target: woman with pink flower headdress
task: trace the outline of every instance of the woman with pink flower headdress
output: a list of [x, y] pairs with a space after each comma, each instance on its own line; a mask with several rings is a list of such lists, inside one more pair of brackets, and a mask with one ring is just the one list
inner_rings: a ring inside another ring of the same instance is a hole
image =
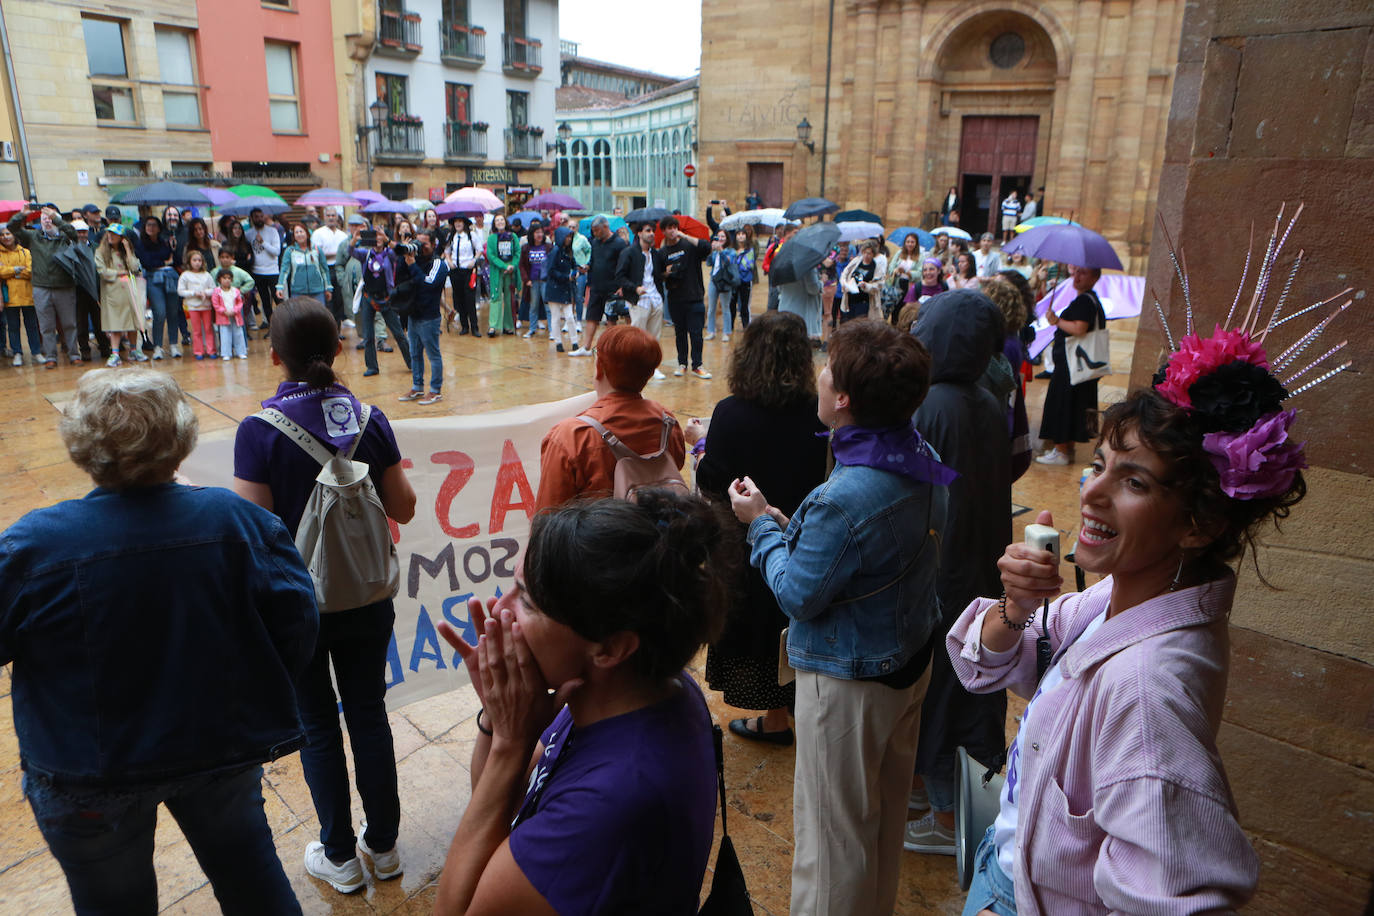
[[[1288, 436], [1296, 412], [1281, 407], [1288, 394], [1255, 334], [1256, 326], [1185, 337], [1150, 389], [1136, 391], [1106, 411], [1089, 474], [1081, 489], [1076, 565], [1106, 577], [1081, 593], [1060, 595], [1059, 559], [1052, 553], [1013, 543], [998, 562], [1005, 594], [1000, 598], [979, 598], [966, 608], [947, 636], [946, 647], [960, 681], [973, 693], [1010, 688], [1030, 699], [1009, 756], [998, 816], [978, 847], [965, 915], [1233, 912], [1253, 894], [1259, 861], [1241, 828], [1216, 741], [1227, 686], [1229, 617], [1236, 589], [1235, 567], [1263, 525], [1283, 519], [1305, 494], [1303, 449]], [[1053, 525], [1050, 513], [1041, 512], [1037, 523]], [[1276, 357], [1278, 367], [1303, 351]]]

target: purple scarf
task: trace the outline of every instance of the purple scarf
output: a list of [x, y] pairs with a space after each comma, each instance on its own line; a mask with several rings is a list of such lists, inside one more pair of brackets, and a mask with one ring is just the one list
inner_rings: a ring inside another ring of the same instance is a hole
[[913, 425], [909, 424], [905, 426], [874, 428], [852, 425], [839, 428], [819, 436], [829, 435], [834, 456], [838, 464], [849, 466], [862, 466], [892, 472], [917, 481], [947, 486], [959, 476], [955, 470], [941, 463]]
[[336, 384], [326, 389], [311, 388], [304, 382], [284, 381], [274, 396], [262, 402], [262, 408], [276, 408], [291, 420], [336, 451], [346, 449], [358, 434], [361, 404], [348, 390]]

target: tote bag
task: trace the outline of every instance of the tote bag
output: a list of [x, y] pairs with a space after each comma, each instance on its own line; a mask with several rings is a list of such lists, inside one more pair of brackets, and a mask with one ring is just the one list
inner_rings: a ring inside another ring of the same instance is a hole
[[1071, 385], [1076, 385], [1111, 374], [1110, 357], [1110, 340], [1102, 305], [1095, 292], [1089, 291], [1096, 306], [1096, 314], [1089, 331], [1083, 335], [1068, 337], [1065, 341], [1065, 355]]

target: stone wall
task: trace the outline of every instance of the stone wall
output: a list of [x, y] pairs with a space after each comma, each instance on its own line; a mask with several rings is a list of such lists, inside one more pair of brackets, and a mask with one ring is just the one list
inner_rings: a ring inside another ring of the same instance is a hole
[[[1258, 559], [1273, 591], [1247, 565], [1233, 615], [1233, 665], [1220, 745], [1245, 826], [1262, 858], [1259, 892], [1247, 913], [1367, 913], [1374, 830], [1374, 627], [1370, 623], [1369, 577], [1374, 568], [1374, 428], [1364, 410], [1374, 397], [1374, 319], [1366, 294], [1372, 281], [1368, 245], [1374, 233], [1374, 7], [1357, 0], [1302, 7], [1273, 0], [1200, 0], [1189, 5], [1183, 26], [1158, 203], [1159, 213], [1190, 264], [1190, 290], [1200, 327], [1223, 319], [1234, 300], [1252, 224], [1261, 250], [1281, 204], [1306, 206], [1281, 265], [1280, 284], [1293, 254], [1306, 252], [1291, 311], [1351, 287], [1354, 305], [1311, 351], [1312, 358], [1346, 338], [1356, 369], [1292, 401], [1301, 411], [1296, 433], [1308, 442], [1308, 495], [1279, 533], [1266, 532]], [[1161, 232], [1156, 228], [1147, 275], [1178, 335], [1186, 311]], [[1132, 382], [1145, 385], [1166, 350], [1158, 318], [1149, 310], [1141, 317]]]
[[[1183, 0], [978, 0], [797, 0], [762, 29], [757, 8], [721, 0], [703, 2], [700, 110], [699, 198], [744, 201], [749, 161], [784, 165], [784, 196], [791, 199], [821, 192], [821, 156], [825, 156], [825, 194], [845, 206], [873, 209], [893, 225], [920, 223], [958, 176], [962, 118], [966, 115], [1037, 115], [1040, 119], [1032, 187], [1045, 186], [1048, 212], [1069, 214], [1109, 236], [1128, 265], [1142, 264], [1148, 250], [1183, 7]], [[1024, 36], [1027, 54], [1016, 66], [1000, 70], [989, 62], [990, 41], [1007, 30]], [[832, 6], [834, 15], [828, 133], [825, 115], [827, 37]], [[813, 127], [814, 154], [796, 140], [796, 125], [804, 116]]]

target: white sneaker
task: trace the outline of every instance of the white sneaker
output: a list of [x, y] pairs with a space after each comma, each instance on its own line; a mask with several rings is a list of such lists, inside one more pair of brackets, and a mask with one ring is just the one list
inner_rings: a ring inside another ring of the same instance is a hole
[[683, 377], [686, 373], [687, 367], [680, 364], [673, 373], [674, 377]]
[[730, 334], [727, 333], [722, 335], [722, 342], [730, 342], [731, 338]]
[[583, 326], [581, 320], [575, 323], [576, 334], [581, 335], [583, 331]]
[[175, 344], [170, 345], [170, 356], [173, 358], [182, 358], [182, 352], [180, 346]]
[[351, 319], [344, 319], [342, 323], [342, 327], [351, 329], [356, 327], [355, 321]]
[[657, 369], [655, 369], [653, 379], [656, 380], [662, 380], [666, 379], [666, 375]]
[[568, 355], [574, 357], [583, 357], [592, 355], [592, 350], [578, 346], [570, 351], [569, 351]]
[[395, 846], [390, 850], [385, 852], [377, 852], [370, 849], [363, 838], [367, 828], [366, 821], [360, 827], [357, 845], [360, 851], [372, 860], [374, 875], [379, 880], [387, 880], [399, 877], [403, 874], [403, 867], [400, 861], [398, 852]]
[[1039, 464], [1057, 466], [1067, 466], [1070, 462], [1069, 457], [1055, 448], [1043, 455], [1039, 456], [1034, 460]]
[[12, 365], [16, 367], [23, 366], [24, 363], [22, 353], [15, 353], [13, 358]]
[[707, 332], [704, 336], [704, 340], [712, 340], [716, 337], [714, 332]]
[[329, 884], [341, 893], [352, 893], [362, 889], [366, 884], [361, 864], [356, 855], [343, 864], [335, 864], [327, 856], [322, 842], [314, 841], [307, 846], [304, 858], [305, 870], [312, 876]]
[[143, 351], [141, 347], [135, 347], [130, 350], [130, 357], [137, 362], [145, 362], [149, 360], [149, 358]]
[[164, 351], [161, 346], [157, 346], [154, 350], [152, 360], [159, 361], [164, 359]]

